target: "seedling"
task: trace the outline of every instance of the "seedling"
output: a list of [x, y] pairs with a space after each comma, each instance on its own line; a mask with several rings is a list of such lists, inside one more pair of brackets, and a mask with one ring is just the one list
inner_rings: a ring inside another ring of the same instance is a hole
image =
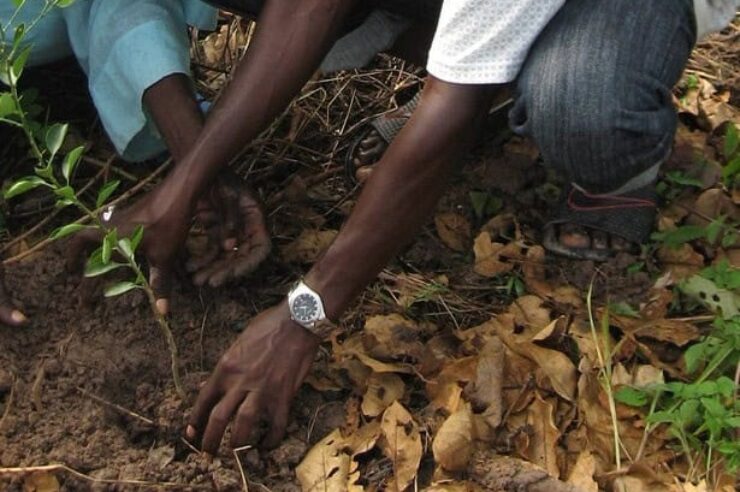
[[[167, 342], [170, 351], [172, 376], [177, 393], [184, 398], [179, 372], [178, 349], [167, 319], [157, 310], [155, 294], [134, 255], [146, 232], [138, 226], [129, 237], [119, 237], [118, 231], [101, 219], [101, 212], [106, 209], [105, 204], [119, 186], [119, 181], [108, 181], [98, 192], [94, 208], [83, 202], [73, 186], [72, 178], [84, 152], [84, 147], [77, 147], [60, 156], [68, 131], [68, 125], [57, 123], [48, 125], [34, 120], [32, 113], [33, 98], [19, 92], [18, 82], [24, 71], [32, 47], [24, 45], [24, 38], [40, 19], [54, 8], [69, 6], [72, 0], [46, 0], [38, 18], [28, 25], [18, 25], [14, 30], [12, 42], [7, 42], [6, 27], [0, 26], [0, 80], [8, 86], [8, 90], [0, 93], [0, 121], [20, 129], [25, 136], [36, 164], [33, 175], [26, 176], [13, 183], [4, 193], [5, 199], [9, 199], [37, 188], [47, 188], [56, 197], [56, 207], [73, 207], [82, 212], [88, 225], [80, 223], [70, 223], [62, 226], [52, 232], [51, 238], [57, 240], [87, 229], [95, 230], [102, 239], [100, 246], [90, 255], [85, 268], [85, 277], [97, 277], [117, 269], [128, 269], [133, 275], [130, 280], [111, 284], [105, 290], [105, 297], [114, 297], [133, 290], [142, 290], [146, 295], [154, 317]], [[15, 0], [16, 10], [10, 21], [11, 25], [25, 1]]]

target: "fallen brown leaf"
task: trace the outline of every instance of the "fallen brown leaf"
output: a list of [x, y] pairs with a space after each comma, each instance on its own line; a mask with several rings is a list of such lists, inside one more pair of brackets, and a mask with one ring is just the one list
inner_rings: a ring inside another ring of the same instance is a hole
[[285, 261], [299, 263], [312, 263], [316, 261], [331, 244], [338, 233], [336, 230], [304, 230], [295, 241], [282, 248], [282, 255]]
[[464, 471], [467, 467], [473, 452], [473, 428], [472, 413], [469, 405], [464, 405], [461, 409], [448, 417], [437, 432], [432, 445], [435, 462], [447, 471]]
[[592, 454], [588, 451], [582, 451], [578, 457], [574, 466], [570, 473], [567, 483], [577, 487], [584, 492], [598, 492], [599, 488], [597, 483], [594, 479], [594, 475], [596, 471], [596, 462]]
[[510, 272], [516, 263], [508, 260], [517, 259], [522, 257], [521, 247], [515, 242], [505, 244], [492, 242], [489, 232], [482, 232], [476, 239], [474, 244], [475, 262], [474, 269], [475, 273], [485, 277], [494, 277], [504, 273]]
[[405, 386], [400, 377], [392, 373], [373, 373], [368, 380], [368, 387], [363, 397], [361, 407], [363, 414], [369, 417], [375, 417], [381, 414], [395, 401], [401, 399], [404, 393]]
[[415, 478], [419, 467], [422, 455], [422, 445], [418, 426], [409, 412], [399, 403], [399, 402], [395, 402], [384, 412], [381, 423], [381, 428], [384, 439], [381, 445], [385, 455], [393, 462], [394, 474], [388, 485], [388, 489], [398, 492], [405, 490]]
[[446, 246], [455, 251], [462, 252], [467, 251], [472, 236], [470, 224], [466, 218], [459, 214], [452, 212], [448, 212], [435, 215], [435, 224], [438, 236]]
[[499, 337], [492, 337], [479, 354], [472, 394], [473, 403], [479, 408], [483, 408], [482, 417], [491, 429], [497, 428], [501, 423], [504, 411], [503, 406], [503, 394], [504, 370], [506, 365], [505, 348]]

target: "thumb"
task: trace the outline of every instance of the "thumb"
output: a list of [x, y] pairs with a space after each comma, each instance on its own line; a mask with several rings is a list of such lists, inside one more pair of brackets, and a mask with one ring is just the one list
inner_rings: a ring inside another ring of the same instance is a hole
[[170, 265], [152, 264], [149, 270], [149, 282], [155, 296], [157, 309], [160, 314], [165, 315], [169, 314], [169, 303], [172, 284], [173, 271]]

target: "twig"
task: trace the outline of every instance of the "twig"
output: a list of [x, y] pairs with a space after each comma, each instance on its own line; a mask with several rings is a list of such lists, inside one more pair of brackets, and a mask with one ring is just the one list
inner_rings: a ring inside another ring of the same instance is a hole
[[[98, 213], [105, 208], [111, 205], [116, 205], [134, 195], [152, 181], [170, 165], [172, 159], [169, 159], [164, 163], [151, 174], [142, 180], [136, 185], [111, 202], [94, 211]], [[55, 241], [56, 239], [46, 238], [24, 252], [3, 261], [3, 265], [8, 265], [16, 263], [33, 254], [43, 249]], [[91, 218], [84, 216], [73, 223], [76, 224], [85, 224], [89, 222]]]
[[0, 419], [0, 433], [4, 426], [6, 420], [10, 413], [14, 400], [16, 385], [16, 380], [13, 376], [13, 381], [8, 399], [6, 403], [4, 411], [2, 416]]
[[243, 447], [233, 449], [233, 453], [240, 472], [244, 492], [249, 492], [248, 482], [240, 459], [238, 454], [239, 452], [251, 449], [252, 448], [251, 444]]
[[85, 396], [98, 403], [134, 418], [150, 426], [156, 426], [156, 423], [152, 420], [148, 418], [129, 410], [122, 406], [104, 399], [96, 395], [91, 393], [79, 386], [75, 388]]
[[96, 478], [78, 471], [64, 464], [51, 464], [49, 465], [21, 467], [0, 468], [0, 478], [16, 476], [23, 476], [35, 473], [50, 473], [62, 471], [66, 472], [80, 479], [94, 483], [124, 485], [130, 485], [149, 488], [167, 488], [181, 490], [191, 489], [202, 490], [211, 490], [209, 486], [171, 482], [155, 482], [139, 480], [128, 480], [104, 479]]
[[138, 182], [138, 177], [121, 169], [117, 166], [113, 166], [112, 163], [116, 158], [114, 153], [108, 160], [104, 161], [91, 157], [87, 156], [83, 156], [82, 159], [83, 161], [103, 169], [103, 171], [110, 170], [122, 177], [130, 181], [134, 182]]
[[[4, 253], [14, 246], [38, 231], [56, 217], [63, 209], [61, 208], [57, 208], [42, 220], [24, 233], [5, 244], [0, 252]], [[77, 195], [79, 197], [89, 189], [105, 171], [105, 169], [101, 169], [94, 177], [89, 180], [84, 187], [80, 189]]]

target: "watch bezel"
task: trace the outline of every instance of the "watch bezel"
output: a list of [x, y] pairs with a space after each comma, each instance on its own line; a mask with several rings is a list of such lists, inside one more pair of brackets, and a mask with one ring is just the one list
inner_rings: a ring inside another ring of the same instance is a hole
[[[332, 322], [326, 317], [323, 301], [320, 295], [301, 280], [295, 284], [288, 294], [288, 303], [291, 319], [315, 335], [324, 338], [330, 333], [334, 326]], [[308, 295], [316, 301], [317, 311], [311, 320], [302, 320], [297, 314], [295, 310], [295, 303], [302, 295]]]

